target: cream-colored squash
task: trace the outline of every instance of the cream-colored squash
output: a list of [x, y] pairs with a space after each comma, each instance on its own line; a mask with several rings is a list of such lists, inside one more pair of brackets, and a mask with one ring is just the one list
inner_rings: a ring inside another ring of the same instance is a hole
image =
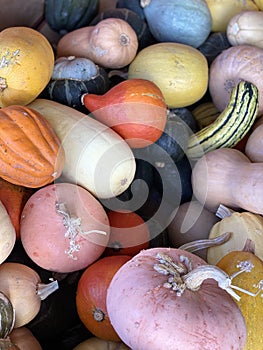
[[258, 9], [257, 5], [255, 4], [253, 0], [206, 0], [208, 6], [210, 10], [212, 18], [212, 32], [222, 32], [226, 31], [227, 25], [231, 18], [237, 14], [242, 11], [247, 10], [257, 11]]
[[0, 264], [5, 261], [13, 249], [16, 241], [16, 234], [15, 229], [11, 221], [11, 219], [5, 207], [1, 201], [0, 202], [0, 224], [1, 222], [0, 229]]
[[44, 99], [37, 99], [28, 106], [40, 112], [49, 122], [62, 142], [65, 152], [65, 164], [62, 175], [63, 180], [81, 185], [99, 198], [109, 198], [117, 196], [126, 190], [132, 182], [135, 172], [135, 159], [133, 153], [128, 145], [118, 134], [108, 127], [85, 114], [57, 102]]
[[240, 45], [244, 44], [257, 46], [258, 47], [263, 48], [263, 11], [243, 11], [233, 17], [228, 24], [227, 29], [227, 37], [229, 41], [232, 46]]
[[128, 79], [136, 78], [147, 79], [154, 82], [160, 89], [164, 96], [166, 104], [170, 108], [177, 108], [189, 106], [202, 98], [206, 91], [208, 86], [208, 65], [205, 56], [198, 50], [188, 45], [177, 43], [165, 42], [151, 45], [141, 50], [136, 56], [129, 66], [128, 71]]
[[255, 253], [261, 260], [263, 257], [263, 217], [257, 214], [249, 212], [237, 212], [233, 211], [231, 215], [224, 217], [218, 222], [213, 226], [209, 234], [209, 238], [214, 238], [219, 236], [226, 232], [231, 232], [231, 236], [226, 242], [221, 245], [211, 247], [207, 249], [207, 262], [210, 264], [215, 264], [227, 254], [235, 250], [242, 250], [248, 238], [253, 241], [255, 245]]

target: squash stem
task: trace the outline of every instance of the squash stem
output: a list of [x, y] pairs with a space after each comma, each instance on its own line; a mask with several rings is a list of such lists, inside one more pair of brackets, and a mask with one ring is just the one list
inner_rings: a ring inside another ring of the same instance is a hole
[[38, 283], [37, 286], [37, 294], [40, 298], [42, 300], [46, 299], [47, 297], [59, 288], [59, 286], [57, 280], [55, 280], [47, 284], [43, 283]]
[[241, 297], [234, 291], [237, 290], [255, 297], [258, 295], [261, 290], [263, 290], [263, 279], [258, 284], [258, 290], [256, 293], [252, 293], [246, 290], [232, 284], [232, 280], [241, 273], [246, 272], [250, 272], [254, 266], [250, 261], [241, 261], [237, 267], [239, 270], [230, 276], [220, 268], [214, 265], [209, 265], [209, 264], [198, 266], [192, 270], [191, 262], [189, 258], [185, 256], [180, 256], [180, 263], [175, 263], [169, 255], [159, 253], [156, 257], [159, 262], [153, 266], [156, 271], [169, 277], [165, 283], [164, 281], [163, 287], [173, 289], [179, 297], [181, 296], [186, 289], [193, 291], [198, 291], [202, 284], [207, 279], [213, 279], [217, 282], [219, 287], [227, 292], [235, 299], [239, 301]]

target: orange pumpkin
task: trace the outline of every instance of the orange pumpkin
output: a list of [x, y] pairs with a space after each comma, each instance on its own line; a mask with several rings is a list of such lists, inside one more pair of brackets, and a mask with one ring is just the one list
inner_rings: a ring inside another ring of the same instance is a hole
[[16, 105], [0, 108], [0, 177], [14, 184], [32, 188], [40, 187], [52, 182], [59, 177], [63, 169], [65, 159], [64, 150], [59, 139], [50, 125], [44, 117], [38, 112], [28, 107]]
[[155, 83], [145, 79], [128, 79], [114, 86], [103, 95], [98, 95], [86, 93], [82, 95], [82, 102], [89, 111], [93, 113], [96, 119], [109, 126], [125, 139], [131, 148], [139, 148], [144, 147], [158, 140], [164, 130], [167, 118], [167, 107], [162, 93]]
[[106, 296], [108, 287], [114, 275], [121, 266], [132, 258], [126, 255], [121, 255], [119, 256], [110, 256], [101, 258], [86, 268], [86, 269], [81, 276], [77, 288], [76, 301], [77, 311], [81, 321], [92, 334], [102, 339], [113, 341], [121, 341], [111, 324], [108, 317], [106, 307]]
[[110, 227], [110, 236], [108, 245], [105, 251], [105, 255], [118, 255], [122, 254], [133, 256], [140, 252], [140, 250], [149, 248], [150, 236], [150, 231], [148, 226], [141, 216], [134, 212], [128, 210], [124, 210], [118, 211], [110, 210], [107, 214], [109, 219]]

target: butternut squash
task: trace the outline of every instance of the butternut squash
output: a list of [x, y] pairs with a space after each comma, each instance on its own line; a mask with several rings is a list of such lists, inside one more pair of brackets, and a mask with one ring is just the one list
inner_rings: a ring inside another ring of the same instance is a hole
[[239, 150], [231, 148], [219, 148], [206, 154], [195, 163], [192, 173], [192, 180], [193, 192], [197, 199], [212, 211], [216, 211], [220, 204], [233, 208], [239, 208], [259, 214], [263, 214], [263, 163], [252, 163], [248, 157]]
[[84, 187], [97, 197], [104, 198], [114, 197], [125, 191], [131, 183], [135, 174], [135, 159], [133, 153], [127, 143], [114, 131], [105, 125], [95, 120], [91, 117], [72, 108], [54, 101], [43, 99], [37, 99], [28, 105], [38, 111], [47, 119], [61, 140], [65, 151], [65, 165], [62, 174], [62, 179], [66, 182], [76, 183]]

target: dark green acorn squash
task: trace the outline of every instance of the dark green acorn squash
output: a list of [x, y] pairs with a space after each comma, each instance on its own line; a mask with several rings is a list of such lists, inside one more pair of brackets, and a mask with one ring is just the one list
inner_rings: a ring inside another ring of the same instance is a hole
[[45, 19], [49, 26], [55, 31], [63, 35], [64, 34], [73, 30], [89, 25], [89, 22], [98, 14], [99, 8], [99, 0], [45, 0]]
[[162, 197], [162, 201], [168, 204], [173, 208], [191, 200], [193, 195], [191, 179], [192, 169], [192, 165], [188, 158], [185, 155], [180, 161], [173, 163], [171, 161], [167, 162], [162, 166], [158, 168], [158, 174], [155, 179], [156, 187], [160, 193]]
[[86, 58], [80, 58], [72, 56], [64, 57], [58, 58], [55, 62], [52, 76], [43, 93], [49, 99], [75, 108], [82, 111], [86, 111], [81, 102], [81, 97], [84, 93], [103, 94], [109, 89], [110, 82], [109, 81], [108, 75], [104, 68], [100, 67], [90, 60]]
[[231, 45], [228, 40], [227, 36], [225, 32], [215, 32], [209, 35], [209, 36], [203, 44], [198, 48], [203, 55], [207, 58], [208, 63], [210, 66], [213, 61], [223, 50], [228, 49]]
[[135, 12], [143, 19], [145, 19], [144, 13], [142, 8], [140, 4], [140, 0], [117, 0], [116, 4], [116, 8], [126, 8], [131, 10]]
[[109, 9], [104, 11], [99, 14], [88, 24], [93, 26], [102, 20], [108, 18], [118, 18], [126, 21], [134, 30], [137, 35], [138, 41], [139, 47], [138, 45], [138, 50], [140, 50], [147, 46], [152, 44], [157, 42], [156, 41], [151, 33], [147, 24], [145, 20], [140, 17], [137, 13], [129, 9], [125, 8], [117, 8], [113, 9]]
[[176, 162], [180, 160], [184, 157], [185, 151], [187, 147], [190, 134], [192, 134], [192, 129], [188, 125], [178, 114], [173, 112], [169, 112], [167, 118], [166, 126], [160, 138], [154, 143], [150, 145], [145, 148], [148, 153], [148, 157], [152, 162], [155, 166], [159, 164], [160, 167], [163, 162], [164, 164], [168, 161], [172, 161]]

